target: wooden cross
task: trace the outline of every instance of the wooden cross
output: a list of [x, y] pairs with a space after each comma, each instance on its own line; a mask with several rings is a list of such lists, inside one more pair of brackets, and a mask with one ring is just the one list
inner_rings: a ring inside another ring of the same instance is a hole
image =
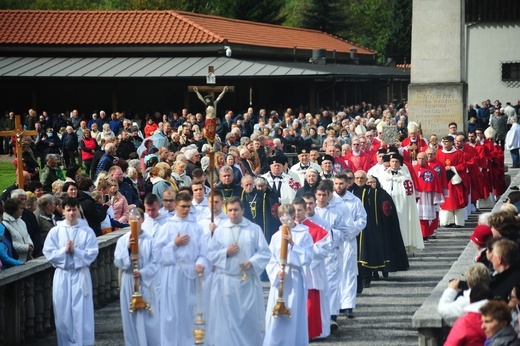
[[15, 128], [10, 131], [0, 131], [0, 137], [15, 137], [16, 146], [17, 166], [17, 180], [18, 188], [22, 189], [24, 188], [23, 169], [22, 146], [22, 140], [23, 136], [35, 136], [39, 133], [35, 130], [24, 130], [20, 120], [20, 115], [15, 115]]
[[[209, 95], [214, 99], [215, 99], [215, 93], [218, 93], [223, 91], [225, 87], [223, 86], [197, 86], [199, 92], [207, 93]], [[228, 88], [227, 92], [234, 92], [235, 88], [234, 86], [228, 86]], [[196, 86], [188, 86], [188, 91], [190, 92], [194, 92], [194, 87]]]

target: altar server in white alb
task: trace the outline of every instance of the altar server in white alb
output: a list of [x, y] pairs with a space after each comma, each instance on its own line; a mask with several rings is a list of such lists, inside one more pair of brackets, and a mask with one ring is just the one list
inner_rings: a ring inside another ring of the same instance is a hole
[[[348, 223], [348, 233], [343, 244], [343, 251], [342, 280], [340, 284], [341, 300], [341, 309], [345, 309], [346, 317], [353, 318], [353, 310], [356, 306], [357, 282], [357, 262], [358, 258], [357, 237], [366, 226], [367, 220], [367, 214], [361, 200], [348, 190], [354, 182], [346, 173], [342, 172], [334, 177], [334, 198], [330, 201], [331, 205], [336, 205], [343, 207], [345, 211], [344, 213], [351, 222]], [[351, 176], [354, 173], [349, 172]]]
[[265, 314], [260, 276], [270, 259], [270, 250], [260, 227], [243, 217], [244, 209], [239, 197], [233, 196], [226, 200], [226, 208], [229, 219], [225, 221], [217, 227], [209, 245], [208, 257], [216, 268], [213, 277], [212, 287], [206, 287], [211, 293], [211, 311], [208, 323], [206, 344], [215, 346], [224, 345], [228, 346], [257, 345], [262, 345], [264, 334], [264, 320]]
[[53, 281], [53, 305], [58, 345], [94, 345], [94, 313], [91, 276], [89, 270], [89, 266], [96, 258], [98, 254], [98, 244], [95, 233], [88, 225], [87, 221], [79, 218], [79, 200], [72, 198], [65, 198], [62, 203], [63, 212], [65, 219], [50, 230], [45, 241], [43, 252], [47, 260], [56, 268]]
[[206, 255], [207, 243], [201, 228], [190, 215], [190, 210], [192, 199], [190, 193], [182, 191], [176, 195], [176, 213], [158, 232], [153, 250], [156, 261], [159, 265], [161, 278], [160, 306], [161, 344], [165, 346], [178, 346], [193, 345], [195, 342], [193, 334], [198, 284], [198, 273], [203, 273], [207, 263]]
[[[119, 238], [116, 247], [114, 258], [114, 263], [118, 268], [122, 270], [120, 296], [120, 303], [125, 343], [126, 346], [147, 346], [160, 345], [160, 336], [159, 307], [157, 303], [157, 294], [154, 277], [158, 272], [158, 266], [154, 260], [152, 251], [153, 241], [152, 237], [141, 228], [138, 241], [139, 256], [138, 265], [138, 271], [134, 273], [134, 266], [131, 257], [131, 245], [135, 243], [130, 231]], [[134, 290], [134, 282], [135, 278], [139, 278], [139, 290], [145, 302], [149, 304], [151, 309], [137, 309], [132, 312], [129, 309], [130, 304]], [[137, 209], [139, 214], [139, 224], [142, 225], [144, 218], [143, 210]]]
[[[266, 269], [271, 284], [265, 317], [266, 325], [266, 333], [263, 346], [309, 345], [307, 310], [307, 300], [308, 296], [305, 267], [309, 265], [313, 258], [313, 240], [309, 232], [308, 227], [294, 222], [295, 213], [293, 205], [282, 204], [278, 210], [278, 214], [283, 224], [288, 224], [290, 231], [288, 235], [282, 235], [281, 228], [273, 235], [269, 247], [271, 251], [271, 257]], [[277, 317], [273, 317], [273, 310], [277, 302], [281, 277], [285, 279], [283, 294], [285, 305], [289, 310], [291, 317], [281, 314]], [[282, 237], [288, 241], [287, 264], [283, 272], [280, 262], [281, 241]]]
[[[209, 202], [212, 202], [213, 218], [213, 223], [211, 213], [207, 213], [204, 218], [197, 223], [202, 227], [207, 244], [209, 244], [217, 227], [221, 225], [229, 219], [227, 215], [223, 212], [224, 200], [223, 194], [219, 191], [215, 191], [213, 196], [208, 197]], [[211, 315], [212, 301], [211, 302], [212, 285], [216, 267], [215, 265], [211, 265], [205, 270], [204, 277], [204, 287], [203, 291], [204, 297], [204, 313], [206, 317], [207, 321]], [[205, 343], [209, 345], [208, 341], [211, 334], [211, 328], [210, 323], [206, 323], [206, 334]]]

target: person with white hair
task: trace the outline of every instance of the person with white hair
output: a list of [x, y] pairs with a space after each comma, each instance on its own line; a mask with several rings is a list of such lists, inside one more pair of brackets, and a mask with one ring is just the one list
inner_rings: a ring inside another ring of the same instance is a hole
[[186, 151], [184, 155], [186, 156], [187, 161], [186, 170], [186, 174], [191, 177], [192, 173], [195, 168], [199, 168], [201, 167], [200, 162], [200, 155], [197, 149], [190, 149]]

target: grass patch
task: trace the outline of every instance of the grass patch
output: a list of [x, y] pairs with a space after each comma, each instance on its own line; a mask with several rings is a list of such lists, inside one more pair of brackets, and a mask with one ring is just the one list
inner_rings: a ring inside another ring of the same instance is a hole
[[12, 163], [10, 162], [0, 162], [0, 192], [4, 190], [8, 187], [12, 185], [16, 180], [16, 171]]

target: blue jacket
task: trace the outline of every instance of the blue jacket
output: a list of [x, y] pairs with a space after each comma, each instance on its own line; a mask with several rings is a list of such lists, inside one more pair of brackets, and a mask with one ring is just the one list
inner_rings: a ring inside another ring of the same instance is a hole
[[113, 166], [114, 162], [114, 157], [110, 155], [106, 152], [101, 158], [96, 168], [95, 174], [93, 178], [94, 180], [96, 179], [99, 172], [104, 171], [108, 172], [111, 167]]
[[119, 192], [126, 198], [129, 205], [132, 204], [139, 206], [140, 204], [139, 196], [137, 192], [133, 189], [129, 183], [125, 181], [124, 181], [120, 183], [119, 184]]
[[3, 269], [9, 268], [15, 266], [23, 265], [23, 262], [13, 258], [12, 251], [12, 245], [8, 239], [4, 236], [5, 230], [5, 226], [0, 223], [0, 236], [1, 240], [0, 245], [0, 260], [2, 264]]

